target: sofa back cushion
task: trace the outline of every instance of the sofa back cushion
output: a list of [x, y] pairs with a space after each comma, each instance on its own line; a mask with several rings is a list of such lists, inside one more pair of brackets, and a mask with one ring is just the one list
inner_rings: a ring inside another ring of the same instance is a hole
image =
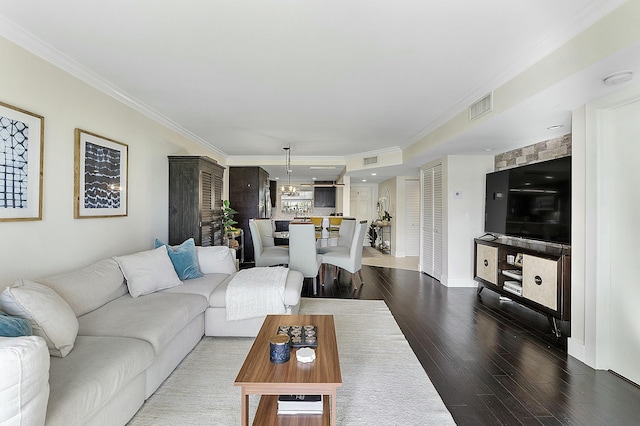
[[44, 425], [50, 390], [49, 385], [49, 375], [50, 359], [46, 344], [40, 337], [32, 336], [10, 338], [0, 337], [0, 365], [2, 369], [0, 384], [0, 425]]
[[126, 280], [129, 293], [134, 298], [161, 290], [181, 285], [182, 283], [179, 278], [168, 255], [167, 247], [163, 245], [152, 250], [144, 251], [124, 256], [120, 256], [114, 257], [120, 268]]
[[197, 246], [196, 251], [200, 268], [203, 274], [221, 273], [224, 274], [232, 274], [236, 272], [235, 251], [225, 246], [211, 246], [205, 247]]
[[127, 287], [122, 273], [116, 261], [112, 259], [105, 259], [82, 269], [39, 279], [36, 281], [51, 288], [67, 302], [77, 317], [92, 311], [117, 298], [127, 293]]
[[78, 321], [72, 310], [63, 298], [58, 295], [53, 289], [44, 285], [26, 280], [19, 279], [11, 286], [6, 288], [0, 295], [0, 308], [10, 315], [26, 319], [30, 322], [34, 335], [42, 337], [46, 342], [51, 356], [64, 357], [73, 349], [79, 326]]

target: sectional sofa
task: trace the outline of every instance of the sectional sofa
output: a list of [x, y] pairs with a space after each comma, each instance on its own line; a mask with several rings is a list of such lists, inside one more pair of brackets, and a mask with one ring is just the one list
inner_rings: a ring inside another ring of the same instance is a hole
[[[0, 310], [30, 320], [35, 336], [21, 337], [0, 337], [0, 425], [125, 425], [203, 336], [255, 336], [265, 315], [232, 321], [226, 318], [226, 295], [231, 282], [237, 276], [234, 253], [225, 247], [196, 247], [199, 270], [194, 278], [179, 280], [176, 266], [170, 260], [171, 247], [161, 246], [156, 249], [101, 261], [82, 269], [31, 281], [20, 280], [0, 293]], [[300, 273], [286, 269], [281, 309], [277, 313], [298, 313], [303, 278]]]

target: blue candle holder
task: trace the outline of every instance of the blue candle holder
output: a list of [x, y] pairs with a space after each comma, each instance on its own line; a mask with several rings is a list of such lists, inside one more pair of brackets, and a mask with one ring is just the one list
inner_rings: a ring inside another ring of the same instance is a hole
[[290, 358], [290, 339], [288, 335], [284, 334], [278, 334], [270, 339], [270, 361], [276, 364], [280, 364], [288, 362]]

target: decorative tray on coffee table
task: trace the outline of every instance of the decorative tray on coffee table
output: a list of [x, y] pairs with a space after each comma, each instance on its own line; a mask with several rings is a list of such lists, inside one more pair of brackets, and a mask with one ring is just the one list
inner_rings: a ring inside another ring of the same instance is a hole
[[287, 334], [290, 338], [290, 347], [295, 348], [307, 347], [316, 348], [317, 346], [317, 327], [312, 325], [306, 325], [302, 326], [298, 325], [288, 326], [282, 325], [278, 327], [277, 334]]

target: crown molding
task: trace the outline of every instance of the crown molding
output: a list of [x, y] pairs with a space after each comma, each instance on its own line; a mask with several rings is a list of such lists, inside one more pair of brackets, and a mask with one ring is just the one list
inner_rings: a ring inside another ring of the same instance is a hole
[[0, 14], [0, 35], [35, 55], [68, 73], [94, 88], [110, 96], [156, 122], [197, 143], [211, 150], [225, 159], [229, 156], [210, 143], [127, 93], [115, 85], [40, 39], [28, 32]]
[[[261, 163], [267, 165], [279, 165], [283, 163], [283, 155], [230, 155], [226, 157], [227, 165]], [[291, 161], [296, 163], [297, 166], [303, 165], [334, 164], [338, 166], [342, 166], [346, 165], [345, 157], [341, 156], [297, 156], [291, 155]]]
[[523, 51], [519, 57], [514, 59], [513, 64], [493, 79], [479, 87], [457, 102], [447, 111], [438, 118], [430, 123], [419, 132], [401, 143], [401, 147], [407, 148], [442, 126], [467, 109], [470, 105], [490, 92], [494, 91], [518, 75], [570, 41], [579, 34], [628, 1], [629, 0], [613, 0], [594, 4], [585, 8], [570, 21], [540, 39], [536, 45], [527, 51]]

